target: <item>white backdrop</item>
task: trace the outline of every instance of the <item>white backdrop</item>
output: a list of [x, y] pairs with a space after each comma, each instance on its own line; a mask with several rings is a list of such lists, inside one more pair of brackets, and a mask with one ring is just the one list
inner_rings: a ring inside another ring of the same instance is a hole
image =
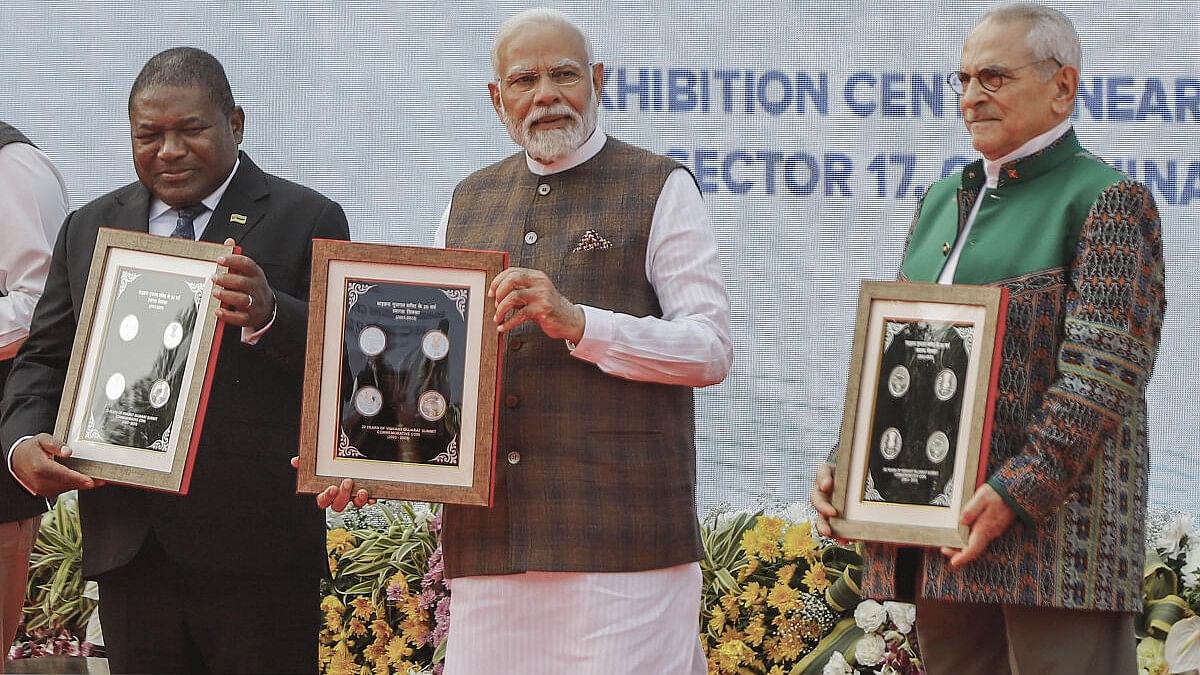
[[[776, 505], [806, 499], [813, 471], [837, 436], [858, 279], [894, 277], [912, 210], [923, 188], [973, 155], [944, 75], [957, 67], [961, 42], [977, 15], [996, 2], [705, 2], [554, 2], [587, 30], [609, 72], [601, 123], [613, 136], [679, 158], [698, 174], [713, 214], [733, 310], [737, 358], [730, 378], [698, 396], [701, 507]], [[426, 244], [455, 183], [471, 171], [515, 151], [485, 96], [491, 34], [502, 19], [529, 5], [515, 2], [111, 2], [4, 0], [0, 5], [0, 118], [24, 129], [62, 169], [75, 207], [133, 179], [125, 109], [128, 88], [144, 60], [168, 46], [198, 45], [222, 59], [247, 118], [245, 148], [264, 169], [321, 190], [344, 205], [358, 241]], [[1168, 317], [1151, 393], [1152, 504], [1200, 514], [1197, 498], [1200, 384], [1200, 293], [1196, 286], [1200, 241], [1200, 3], [1062, 1], [1056, 4], [1076, 21], [1084, 41], [1083, 93], [1076, 126], [1084, 146], [1151, 184], [1162, 210], [1168, 270]]]

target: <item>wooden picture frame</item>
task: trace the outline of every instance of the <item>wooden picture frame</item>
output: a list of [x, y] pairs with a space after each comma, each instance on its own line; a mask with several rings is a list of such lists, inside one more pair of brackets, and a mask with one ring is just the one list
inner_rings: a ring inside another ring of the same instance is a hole
[[507, 265], [506, 253], [316, 240], [314, 244], [297, 491], [314, 494], [348, 477], [374, 497], [490, 506], [495, 472], [495, 450], [501, 338], [492, 321], [496, 303], [486, 294], [492, 281]]
[[73, 452], [64, 463], [72, 469], [113, 483], [186, 495], [224, 325], [214, 314], [219, 302], [212, 294], [214, 273], [225, 270], [215, 260], [238, 250], [234, 246], [151, 235], [146, 233], [104, 228], [99, 229], [54, 432]]
[[849, 539], [927, 546], [964, 547], [969, 529], [959, 524], [964, 507], [984, 480], [1007, 304], [1007, 290], [997, 287], [866, 281], [861, 284], [832, 501], [840, 515], [830, 521], [835, 535]]

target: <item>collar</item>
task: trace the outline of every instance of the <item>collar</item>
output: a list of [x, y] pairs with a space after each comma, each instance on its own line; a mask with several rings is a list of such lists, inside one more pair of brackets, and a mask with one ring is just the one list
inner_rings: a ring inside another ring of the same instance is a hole
[[[963, 169], [961, 186], [967, 190], [978, 190], [986, 185], [991, 188], [1000, 187], [1038, 177], [1054, 168], [1071, 156], [1082, 150], [1069, 119], [1054, 128], [1032, 139], [1012, 153], [994, 161], [978, 159]], [[992, 170], [996, 172], [995, 179], [986, 173]]]
[[[208, 208], [210, 212], [215, 211], [217, 206], [237, 172], [240, 166], [240, 152], [230, 173], [222, 184], [212, 193], [200, 201]], [[151, 202], [149, 212], [149, 220], [153, 220], [159, 216], [174, 208], [156, 197], [154, 197]]]
[[543, 176], [562, 172], [573, 168], [589, 160], [601, 151], [604, 145], [607, 137], [597, 124], [596, 128], [586, 142], [564, 158], [550, 164], [543, 164], [534, 159], [526, 153], [527, 164], [530, 171], [537, 175]]

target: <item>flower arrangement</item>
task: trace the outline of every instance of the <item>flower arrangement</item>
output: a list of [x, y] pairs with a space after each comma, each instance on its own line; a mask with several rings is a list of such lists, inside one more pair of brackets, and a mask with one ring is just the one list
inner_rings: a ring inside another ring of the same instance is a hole
[[1158, 527], [1152, 522], [1143, 580], [1144, 609], [1138, 628], [1139, 642], [1137, 648], [1139, 675], [1165, 675], [1169, 673], [1194, 672], [1200, 668], [1200, 553], [1200, 532], [1190, 515], [1177, 514]]
[[[914, 641], [907, 640], [915, 619], [910, 605], [889, 604], [888, 609], [872, 601], [860, 603], [861, 558], [857, 549], [815, 536], [810, 521], [760, 513], [715, 513], [705, 520], [702, 532], [706, 557], [700, 562], [704, 580], [700, 638], [709, 661], [709, 675], [798, 675], [822, 673], [923, 673]], [[859, 663], [872, 669], [855, 669]]]
[[85, 628], [96, 607], [94, 594], [84, 592], [87, 585], [82, 577], [82, 538], [75, 492], [67, 492], [58, 498], [53, 509], [44, 516], [32, 554], [23, 621], [8, 655], [12, 659], [54, 655], [79, 656], [101, 656], [104, 650], [89, 642], [85, 636]]
[[915, 629], [916, 612], [913, 604], [894, 602], [879, 603], [870, 599], [862, 601], [854, 610], [855, 625], [863, 633], [853, 645], [853, 652], [849, 661], [841, 652], [835, 651], [825, 665], [821, 675], [924, 675], [925, 671], [919, 655]]
[[390, 502], [373, 509], [381, 524], [361, 523], [358, 528], [334, 527], [327, 532], [327, 550], [331, 578], [323, 583], [322, 612], [325, 620], [319, 636], [319, 660], [321, 672], [333, 675], [382, 675], [392, 673], [440, 672], [448, 617], [448, 591], [443, 580], [439, 546], [440, 516], [438, 508], [410, 502]]

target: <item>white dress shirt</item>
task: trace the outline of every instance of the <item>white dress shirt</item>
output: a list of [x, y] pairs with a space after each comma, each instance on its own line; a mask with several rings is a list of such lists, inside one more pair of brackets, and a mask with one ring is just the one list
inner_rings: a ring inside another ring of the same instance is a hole
[[983, 201], [998, 184], [999, 172], [1004, 164], [1032, 155], [1047, 147], [1069, 130], [1072, 124], [1069, 118], [1052, 129], [1031, 139], [1012, 152], [996, 160], [984, 160], [986, 180], [984, 188], [980, 192], [967, 219], [964, 229], [958, 236], [955, 244], [937, 280], [938, 284], [952, 284], [957, 265], [966, 241]]
[[53, 245], [67, 211], [67, 194], [62, 176], [46, 155], [33, 146], [23, 143], [11, 143], [0, 149], [0, 232], [3, 236], [3, 244], [0, 248], [0, 332], [0, 361], [13, 358], [28, 335], [30, 321], [48, 275]]
[[[573, 351], [573, 356], [593, 363], [606, 373], [628, 379], [689, 386], [705, 386], [722, 381], [729, 371], [733, 356], [728, 296], [721, 276], [712, 222], [697, 185], [685, 168], [679, 168], [668, 175], [653, 214], [646, 252], [645, 273], [656, 293], [663, 317], [638, 317], [580, 304], [585, 316], [585, 332]], [[574, 152], [554, 164], [542, 164], [526, 155], [529, 170], [538, 175], [548, 175], [571, 169], [596, 156], [608, 138], [598, 127], [587, 141]], [[450, 209], [447, 205], [435, 234], [434, 245], [444, 248]]]

